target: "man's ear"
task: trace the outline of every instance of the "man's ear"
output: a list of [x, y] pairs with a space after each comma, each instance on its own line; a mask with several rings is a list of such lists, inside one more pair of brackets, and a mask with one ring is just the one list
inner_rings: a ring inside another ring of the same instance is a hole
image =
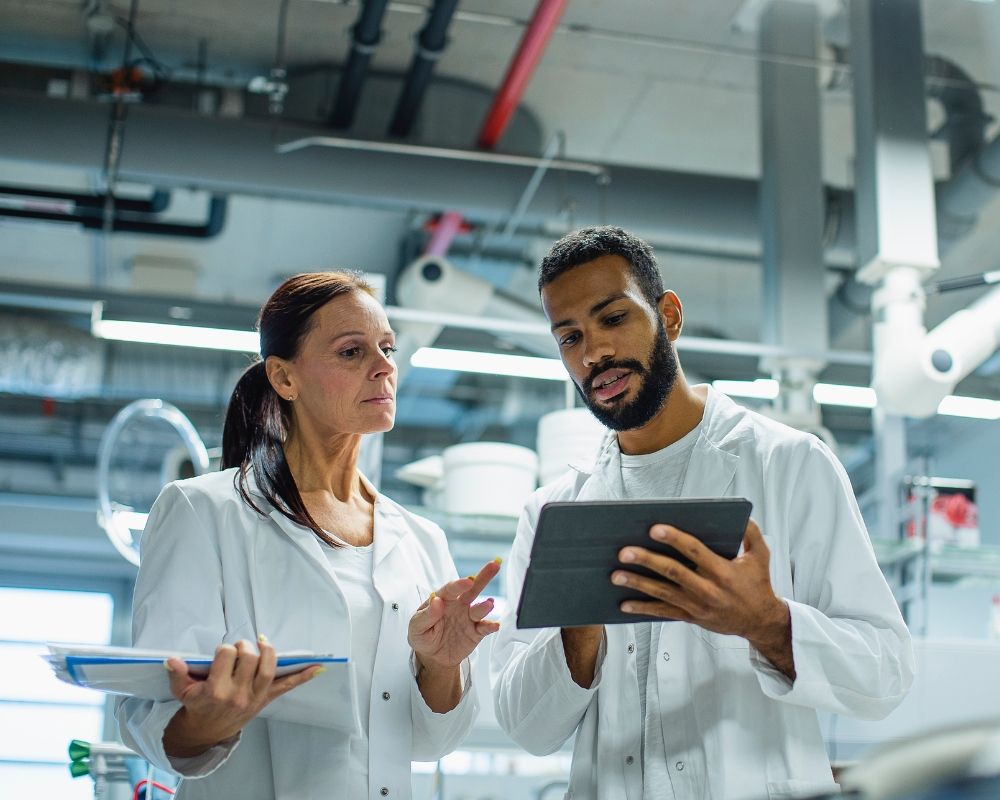
[[683, 309], [679, 297], [672, 290], [666, 290], [658, 302], [658, 310], [660, 314], [669, 339], [674, 342], [679, 336], [683, 325]]
[[293, 377], [285, 360], [275, 356], [269, 356], [265, 363], [265, 369], [269, 382], [279, 396], [285, 400], [298, 394]]

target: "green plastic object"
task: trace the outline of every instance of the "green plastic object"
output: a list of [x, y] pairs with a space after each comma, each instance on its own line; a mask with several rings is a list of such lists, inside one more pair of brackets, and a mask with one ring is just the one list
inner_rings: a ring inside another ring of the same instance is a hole
[[75, 760], [70, 762], [69, 766], [69, 770], [72, 778], [75, 778], [88, 775], [90, 771], [89, 761], [85, 760]]
[[91, 748], [90, 743], [81, 740], [73, 739], [69, 745], [68, 752], [69, 756], [72, 761], [79, 761], [89, 757]]

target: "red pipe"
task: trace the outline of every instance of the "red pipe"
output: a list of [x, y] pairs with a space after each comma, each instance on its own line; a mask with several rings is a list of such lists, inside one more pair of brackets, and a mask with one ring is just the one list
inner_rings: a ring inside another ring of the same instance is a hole
[[462, 214], [452, 211], [447, 211], [441, 215], [430, 240], [424, 252], [424, 256], [435, 256], [442, 257], [446, 255], [454, 238], [460, 231], [463, 221]]
[[490, 110], [482, 125], [478, 140], [478, 147], [485, 149], [493, 149], [502, 135], [521, 99], [531, 77], [547, 46], [549, 40], [557, 27], [569, 0], [540, 0], [531, 20], [522, 37], [518, 50], [509, 65], [503, 81], [495, 96]]

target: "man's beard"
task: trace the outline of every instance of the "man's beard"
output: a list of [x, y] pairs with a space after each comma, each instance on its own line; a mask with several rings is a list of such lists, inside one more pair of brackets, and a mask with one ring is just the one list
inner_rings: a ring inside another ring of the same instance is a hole
[[[677, 377], [678, 366], [675, 354], [667, 336], [665, 328], [661, 321], [648, 361], [648, 367], [633, 359], [604, 361], [595, 366], [584, 382], [585, 389], [575, 385], [586, 406], [605, 427], [618, 432], [641, 428], [653, 419], [662, 409]], [[600, 374], [610, 369], [627, 369], [636, 375], [641, 382], [634, 399], [628, 402], [617, 400], [610, 406], [602, 404], [593, 396], [593, 380]]]

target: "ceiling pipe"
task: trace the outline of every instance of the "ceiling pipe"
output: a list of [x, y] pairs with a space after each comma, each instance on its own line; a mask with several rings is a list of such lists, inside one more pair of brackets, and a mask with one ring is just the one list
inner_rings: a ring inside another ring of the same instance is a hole
[[483, 149], [493, 149], [497, 144], [514, 113], [541, 58], [568, 4], [568, 0], [540, 0], [531, 20], [523, 35], [517, 51], [509, 65], [505, 76], [496, 94], [492, 105], [482, 124], [477, 145]]
[[[203, 224], [171, 223], [148, 219], [139, 214], [129, 214], [118, 209], [111, 220], [110, 233], [130, 233], [188, 238], [213, 238], [224, 228], [227, 210], [228, 198], [224, 196], [213, 195], [210, 200], [207, 217]], [[88, 213], [84, 212], [64, 213], [34, 209], [17, 209], [0, 206], [0, 217], [4, 217], [80, 224], [84, 229], [97, 230], [106, 229], [106, 221], [102, 213]]]
[[352, 30], [351, 51], [342, 74], [333, 110], [329, 118], [329, 124], [335, 128], [348, 128], [353, 122], [361, 92], [371, 59], [382, 37], [381, 25], [389, 0], [365, 0], [357, 21]]
[[393, 136], [406, 138], [410, 133], [431, 79], [434, 67], [447, 45], [447, 31], [458, 4], [458, 0], [435, 0], [424, 27], [418, 35], [415, 53], [388, 132]]
[[[35, 198], [45, 201], [60, 201], [73, 204], [79, 213], [102, 210], [106, 201], [105, 193], [89, 194], [61, 191], [41, 188], [0, 185], [0, 196]], [[169, 192], [161, 189], [155, 189], [148, 199], [114, 197], [114, 205], [118, 210], [136, 213], [160, 213], [166, 210], [169, 205], [171, 197]]]

